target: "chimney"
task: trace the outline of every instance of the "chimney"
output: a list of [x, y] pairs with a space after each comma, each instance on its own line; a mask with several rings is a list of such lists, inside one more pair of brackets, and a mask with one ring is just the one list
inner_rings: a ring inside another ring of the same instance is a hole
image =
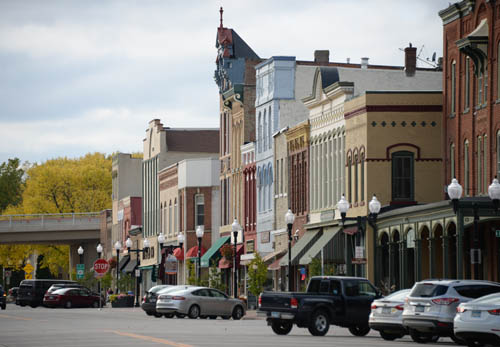
[[315, 63], [324, 64], [328, 64], [329, 62], [329, 50], [315, 50], [314, 53], [314, 61]]
[[350, 58], [347, 58], [347, 64], [350, 64]]
[[361, 60], [361, 68], [363, 69], [367, 69], [368, 65], [369, 58], [367, 57], [362, 57]]
[[415, 75], [416, 69], [416, 54], [417, 50], [416, 47], [412, 47], [412, 43], [409, 43], [409, 47], [405, 48], [405, 72], [407, 77], [411, 77]]

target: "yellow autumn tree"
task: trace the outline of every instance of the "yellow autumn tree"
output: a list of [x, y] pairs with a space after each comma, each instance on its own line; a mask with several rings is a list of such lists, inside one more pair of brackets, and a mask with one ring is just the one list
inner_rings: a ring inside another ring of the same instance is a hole
[[[26, 170], [25, 188], [22, 197], [22, 203], [14, 207], [8, 207], [4, 214], [72, 213], [85, 212], [97, 212], [111, 208], [112, 178], [111, 173], [112, 162], [111, 157], [100, 153], [90, 153], [82, 157], [74, 159], [66, 158], [58, 158], [49, 160], [41, 164], [35, 164]], [[26, 258], [33, 253], [44, 256], [40, 266], [48, 267], [53, 274], [57, 274], [60, 267], [67, 270], [69, 258], [69, 246], [65, 245], [0, 245], [0, 265], [20, 269]]]

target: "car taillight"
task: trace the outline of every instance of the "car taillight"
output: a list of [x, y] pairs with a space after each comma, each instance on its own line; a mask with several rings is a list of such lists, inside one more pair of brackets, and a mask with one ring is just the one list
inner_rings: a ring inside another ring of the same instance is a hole
[[464, 308], [459, 306], [459, 307], [456, 308], [456, 311], [459, 313], [465, 313], [463, 312], [468, 311]]
[[377, 306], [375, 305], [371, 305], [371, 309], [374, 310], [372, 309], [377, 309]]
[[172, 296], [171, 299], [174, 300], [185, 300], [185, 297], [181, 296]]
[[260, 308], [262, 304], [262, 297], [263, 296], [259, 295], [258, 302], [258, 307]]
[[500, 316], [500, 309], [494, 309], [492, 310], [488, 310], [488, 313], [493, 315]]
[[409, 299], [407, 296], [404, 301], [405, 301], [405, 304], [408, 304], [409, 300]]
[[298, 308], [298, 300], [295, 298], [291, 298], [290, 303], [290, 307], [292, 308], [296, 308], [294, 309]]
[[434, 299], [431, 301], [435, 304], [440, 305], [449, 305], [453, 303], [457, 302], [460, 300], [457, 298], [437, 298], [439, 299]]
[[400, 304], [402, 305], [398, 305], [394, 307], [396, 308], [394, 309], [402, 311], [404, 310], [404, 305]]

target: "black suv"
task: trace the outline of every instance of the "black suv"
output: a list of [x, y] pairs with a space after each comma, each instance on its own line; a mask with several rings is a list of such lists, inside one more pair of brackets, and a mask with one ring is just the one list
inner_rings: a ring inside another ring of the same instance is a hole
[[6, 308], [6, 294], [2, 286], [0, 284], [0, 306], [2, 310], [5, 310]]

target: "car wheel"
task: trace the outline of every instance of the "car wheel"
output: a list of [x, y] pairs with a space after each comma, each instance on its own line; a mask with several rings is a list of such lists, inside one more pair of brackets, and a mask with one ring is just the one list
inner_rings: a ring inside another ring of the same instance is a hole
[[164, 317], [167, 318], [173, 318], [174, 316], [174, 314], [172, 313], [167, 313], [169, 314], [164, 314]]
[[207, 319], [208, 317], [209, 316], [201, 315], [198, 317], [201, 319]]
[[313, 312], [310, 323], [308, 329], [310, 333], [314, 336], [323, 336], [328, 332], [329, 328], [329, 319], [328, 315], [325, 311], [321, 310], [316, 310], [318, 311]]
[[456, 344], [461, 345], [465, 345], [467, 344], [465, 340], [459, 338], [453, 334], [450, 337]]
[[3, 304], [1, 308], [3, 310], [7, 309], [6, 308], [6, 304]]
[[434, 337], [433, 335], [422, 333], [414, 329], [410, 329], [409, 332], [410, 335], [413, 341], [415, 342], [425, 344], [423, 343], [431, 342]]
[[228, 320], [232, 317], [228, 316], [221, 316], [221, 318], [225, 320]]
[[156, 318], [159, 318], [163, 316], [163, 314], [158, 312], [155, 312], [154, 315]]
[[30, 307], [35, 308], [39, 305], [34, 304], [30, 304]]
[[99, 302], [98, 301], [94, 301], [92, 305], [93, 308], [99, 308]]
[[191, 319], [197, 319], [200, 315], [200, 310], [199, 306], [195, 305], [191, 306], [188, 312], [188, 317]]
[[212, 315], [208, 317], [210, 318], [208, 319], [217, 319], [217, 316]]
[[70, 309], [68, 308], [72, 308], [72, 302], [71, 301], [67, 301], [64, 306], [64, 307]]
[[292, 330], [293, 326], [294, 325], [290, 322], [285, 320], [273, 320], [273, 321], [271, 325], [273, 332], [279, 335], [286, 335]]
[[240, 320], [243, 316], [243, 308], [240, 306], [236, 306], [234, 309], [232, 314], [233, 320]]
[[184, 314], [179, 313], [175, 313], [175, 316], [178, 318], [182, 318], [180, 319], [185, 318], [186, 315]]
[[472, 347], [480, 347], [484, 346], [484, 344], [477, 341], [471, 340], [466, 340], [466, 342], [467, 346]]
[[395, 334], [387, 333], [384, 331], [379, 331], [380, 335], [384, 340], [391, 341], [395, 340], [395, 339], [403, 337], [404, 335], [399, 334]]
[[357, 326], [351, 326], [348, 328], [352, 335], [360, 337], [367, 335], [370, 330], [371, 329], [367, 326], [361, 326], [355, 325]]
[[154, 314], [154, 312], [149, 311], [145, 311], [145, 313], [149, 316], [153, 316]]
[[19, 304], [21, 307], [25, 307], [26, 305], [26, 303], [21, 303]]

